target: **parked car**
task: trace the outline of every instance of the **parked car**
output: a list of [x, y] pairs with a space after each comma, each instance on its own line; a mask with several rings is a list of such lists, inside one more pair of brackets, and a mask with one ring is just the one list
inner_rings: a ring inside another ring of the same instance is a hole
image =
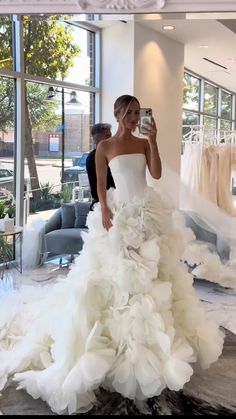
[[[73, 166], [65, 169], [64, 172], [64, 182], [75, 182], [75, 185], [79, 185], [79, 175], [81, 174], [85, 174], [87, 173], [86, 168], [86, 160], [89, 153], [87, 152], [85, 153], [83, 153], [82, 156], [72, 158]], [[75, 162], [78, 164], [74, 165], [74, 163]]]
[[5, 168], [1, 167], [0, 170], [0, 189], [3, 188], [8, 190], [11, 192], [15, 191], [14, 190], [14, 173], [12, 170]]
[[[10, 169], [6, 168], [5, 168], [1, 166], [0, 169], [0, 200], [2, 196], [3, 198], [4, 196], [4, 192], [1, 192], [1, 189], [6, 189], [12, 193], [14, 192], [14, 171]], [[24, 191], [26, 191], [27, 184], [29, 183], [29, 179], [27, 178], [25, 178], [24, 187]]]

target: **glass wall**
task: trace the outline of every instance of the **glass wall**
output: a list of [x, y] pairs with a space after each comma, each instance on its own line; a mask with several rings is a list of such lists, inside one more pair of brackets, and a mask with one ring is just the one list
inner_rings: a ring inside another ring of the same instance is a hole
[[14, 175], [15, 135], [14, 122], [15, 94], [15, 83], [13, 79], [3, 78], [5, 77], [0, 77], [0, 199], [6, 195], [6, 190], [9, 190], [15, 196]]
[[183, 119], [183, 136], [188, 130], [187, 125], [204, 125], [205, 130], [209, 132], [217, 130], [235, 130], [235, 112], [232, 111], [235, 109], [236, 94], [226, 91], [223, 87], [215, 85], [209, 81], [204, 79], [199, 76], [186, 71], [184, 75]]
[[204, 114], [210, 115], [214, 117], [217, 117], [218, 94], [218, 88], [215, 86], [207, 82], [205, 82], [204, 85]]
[[[14, 186], [15, 161], [20, 162], [24, 169], [24, 174], [27, 184], [25, 195], [30, 202], [29, 207], [23, 205], [23, 201], [19, 203], [26, 212], [31, 212], [60, 206], [63, 199], [63, 194], [66, 170], [73, 167], [74, 161], [90, 150], [92, 141], [90, 133], [91, 127], [95, 120], [94, 110], [99, 108], [95, 104], [99, 91], [99, 86], [97, 82], [95, 62], [97, 62], [99, 31], [92, 28], [91, 23], [87, 28], [85, 21], [81, 26], [76, 16], [30, 16], [14, 17], [0, 16], [0, 108], [1, 112], [0, 121], [0, 153], [1, 165], [9, 167], [12, 172]], [[22, 143], [25, 159], [17, 158], [13, 150], [21, 150], [16, 141]], [[20, 119], [22, 119], [22, 128], [19, 123]], [[1, 68], [4, 72], [1, 77]], [[18, 43], [14, 44], [14, 38]]]
[[52, 16], [40, 19], [30, 16], [24, 16], [23, 20], [24, 26], [24, 46], [25, 68], [26, 73], [37, 76], [49, 77], [56, 80], [61, 80], [86, 86], [93, 86], [93, 80], [94, 44], [94, 32], [76, 26], [68, 16], [65, 20], [60, 16]]
[[194, 111], [199, 111], [200, 109], [200, 79], [193, 76], [191, 74], [185, 73], [184, 82], [184, 109]]

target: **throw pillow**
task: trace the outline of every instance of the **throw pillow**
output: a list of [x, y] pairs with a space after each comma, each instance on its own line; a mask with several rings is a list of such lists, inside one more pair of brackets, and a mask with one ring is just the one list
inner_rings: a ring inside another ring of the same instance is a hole
[[87, 217], [91, 204], [92, 203], [84, 202], [75, 202], [74, 206], [75, 210], [75, 219], [74, 228], [84, 228], [86, 225], [86, 221]]
[[63, 229], [69, 228], [73, 228], [74, 227], [75, 217], [75, 211], [74, 204], [66, 203], [61, 205], [61, 216], [62, 220], [61, 227]]

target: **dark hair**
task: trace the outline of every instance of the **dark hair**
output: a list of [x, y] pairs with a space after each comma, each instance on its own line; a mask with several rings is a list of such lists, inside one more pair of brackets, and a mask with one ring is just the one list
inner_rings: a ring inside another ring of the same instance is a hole
[[116, 116], [118, 112], [120, 112], [123, 108], [124, 112], [123, 117], [125, 117], [130, 105], [133, 101], [136, 101], [139, 105], [140, 107], [140, 104], [138, 100], [135, 96], [129, 95], [123, 95], [119, 97], [118, 97], [115, 102], [114, 105], [114, 115]]
[[111, 129], [111, 125], [107, 123], [98, 123], [94, 125], [93, 125], [91, 129], [91, 135], [94, 136], [100, 134], [109, 129], [110, 131]]

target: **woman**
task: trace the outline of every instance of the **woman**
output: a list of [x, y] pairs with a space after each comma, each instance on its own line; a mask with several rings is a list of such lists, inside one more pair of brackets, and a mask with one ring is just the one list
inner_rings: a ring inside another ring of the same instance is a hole
[[[202, 367], [207, 367], [218, 358], [222, 351], [223, 337], [215, 323], [207, 319], [203, 307], [192, 286], [192, 278], [181, 259], [187, 240], [191, 238], [181, 223], [177, 224], [170, 207], [161, 196], [146, 185], [146, 165], [154, 178], [158, 179], [161, 175], [161, 163], [156, 142], [156, 128], [154, 120], [144, 129], [148, 140], [134, 137], [132, 133], [139, 122], [139, 103], [136, 98], [126, 95], [116, 99], [114, 112], [118, 122], [118, 129], [113, 138], [100, 144], [96, 153], [99, 202], [88, 216], [88, 233], [84, 235], [84, 247], [65, 280], [60, 280], [50, 288], [23, 287], [20, 293], [8, 295], [0, 307], [1, 336], [0, 367], [0, 381], [2, 387], [6, 384], [9, 376], [14, 375], [14, 380], [18, 382], [18, 388], [23, 388], [35, 398], [42, 397], [56, 413], [87, 411], [96, 403], [94, 390], [100, 386], [132, 399], [143, 399], [160, 394], [165, 387], [178, 391], [190, 378], [193, 372], [192, 363], [199, 361]], [[108, 164], [111, 170], [116, 186], [115, 190], [106, 192], [105, 178]]]
[[112, 215], [106, 203], [106, 193], [105, 184], [108, 162], [117, 156], [131, 154], [140, 154], [145, 156], [149, 170], [153, 178], [158, 179], [161, 177], [161, 163], [156, 140], [156, 136], [157, 132], [155, 122], [153, 118], [151, 124], [146, 124], [143, 129], [143, 133], [147, 135], [149, 141], [135, 137], [132, 133], [136, 128], [139, 123], [140, 115], [140, 106], [139, 101], [135, 97], [128, 95], [123, 95], [117, 99], [114, 105], [114, 114], [119, 124], [117, 132], [109, 141], [104, 141], [100, 143], [97, 151], [96, 164], [97, 170], [98, 188], [99, 200], [101, 205], [103, 225], [108, 231], [112, 224], [111, 221]]

